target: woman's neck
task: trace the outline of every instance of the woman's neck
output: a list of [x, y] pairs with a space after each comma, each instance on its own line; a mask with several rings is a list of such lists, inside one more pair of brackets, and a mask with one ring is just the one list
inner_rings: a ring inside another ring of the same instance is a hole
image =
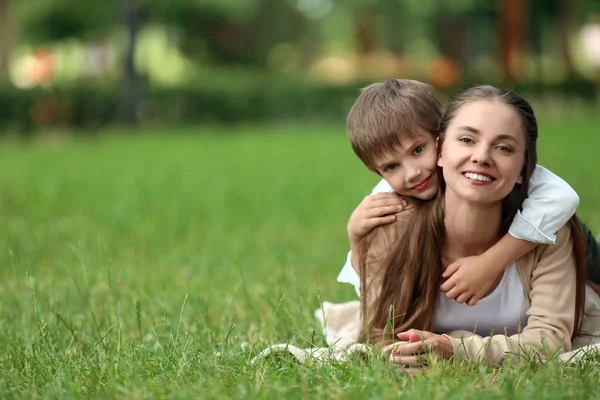
[[480, 255], [495, 244], [501, 237], [502, 203], [485, 204], [469, 202], [458, 196], [448, 189], [446, 193], [444, 219], [446, 234], [444, 245], [444, 250], [446, 262], [452, 262], [459, 258]]

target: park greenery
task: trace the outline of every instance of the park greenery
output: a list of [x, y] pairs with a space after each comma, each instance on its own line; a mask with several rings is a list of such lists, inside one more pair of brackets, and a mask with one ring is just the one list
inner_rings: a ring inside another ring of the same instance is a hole
[[[25, 133], [50, 126], [67, 126], [96, 129], [118, 121], [144, 125], [205, 122], [236, 122], [276, 120], [334, 119], [342, 116], [359, 88], [369, 82], [395, 77], [419, 79], [430, 83], [449, 96], [464, 87], [483, 82], [508, 86], [524, 94], [596, 102], [596, 72], [581, 48], [579, 29], [600, 11], [596, 0], [492, 0], [244, 0], [127, 0], [87, 3], [74, 0], [0, 0], [0, 90], [3, 94], [0, 126]], [[25, 60], [34, 56], [52, 63], [51, 72], [37, 81], [26, 78]], [[93, 61], [100, 53], [105, 59], [101, 71], [93, 72]]]
[[[380, 361], [333, 363], [320, 368], [275, 358], [250, 366], [250, 360], [269, 344], [287, 342], [303, 347], [326, 344], [312, 313], [323, 300], [338, 302], [357, 298], [351, 286], [335, 282], [348, 248], [345, 227], [349, 212], [378, 180], [353, 155], [341, 125], [295, 124], [233, 128], [220, 126], [171, 130], [148, 128], [143, 136], [128, 130], [114, 129], [99, 137], [69, 136], [56, 131], [34, 141], [4, 140], [0, 150], [0, 207], [4, 229], [0, 230], [0, 339], [0, 393], [7, 398], [363, 398], [408, 398], [467, 399], [475, 398], [514, 399], [598, 398], [600, 370], [596, 358], [585, 364], [543, 364], [528, 362], [496, 368], [445, 363], [411, 377]], [[570, 182], [582, 197], [578, 214], [596, 232], [600, 231], [597, 176], [598, 115], [570, 113], [540, 115], [540, 162]]]
[[[99, 2], [68, 0], [0, 0], [0, 301], [0, 398], [275, 398], [335, 398], [532, 399], [599, 398], [600, 372], [598, 355], [576, 364], [524, 362], [498, 368], [445, 362], [410, 376], [377, 359], [315, 366], [276, 356], [251, 365], [249, 361], [268, 345], [287, 342], [303, 347], [322, 346], [326, 343], [312, 312], [324, 301], [338, 302], [356, 299], [353, 287], [335, 282], [348, 250], [345, 226], [351, 211], [379, 180], [355, 158], [344, 131], [344, 118], [360, 87], [374, 81], [395, 77], [419, 79], [433, 84], [444, 101], [463, 87], [482, 82], [513, 87], [532, 101], [540, 122], [539, 161], [570, 183], [582, 198], [577, 215], [597, 234], [600, 223], [597, 151], [600, 147], [597, 78], [577, 43], [577, 30], [599, 7], [595, 0], [246, 0], [127, 0]], [[25, 61], [53, 54], [53, 74], [37, 81], [25, 78]], [[86, 71], [87, 56], [99, 49], [106, 52], [107, 68], [99, 73]]]

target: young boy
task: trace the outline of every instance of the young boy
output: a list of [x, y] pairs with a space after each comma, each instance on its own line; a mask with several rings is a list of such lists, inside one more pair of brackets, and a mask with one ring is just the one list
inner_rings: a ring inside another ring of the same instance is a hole
[[[348, 222], [348, 233], [351, 249], [346, 263], [338, 277], [339, 282], [353, 283], [360, 295], [360, 280], [353, 266], [358, 267], [356, 250], [361, 240], [375, 227], [395, 221], [396, 215], [408, 204], [403, 197], [430, 201], [438, 192], [439, 184], [436, 173], [438, 152], [436, 143], [438, 122], [442, 112], [440, 103], [436, 98], [432, 87], [424, 83], [410, 80], [392, 80], [367, 86], [361, 93], [351, 109], [347, 119], [347, 130], [354, 151], [364, 164], [383, 179], [354, 211]], [[579, 197], [567, 183], [546, 169], [538, 165], [532, 176], [527, 198], [513, 221], [508, 233], [495, 245], [483, 254], [458, 260], [447, 267], [443, 275], [446, 280], [441, 287], [447, 297], [472, 306], [488, 293], [495, 279], [504, 269], [541, 243], [555, 243], [556, 233], [573, 215], [579, 202]], [[598, 246], [595, 240], [587, 240], [588, 264], [588, 279], [598, 278]]]

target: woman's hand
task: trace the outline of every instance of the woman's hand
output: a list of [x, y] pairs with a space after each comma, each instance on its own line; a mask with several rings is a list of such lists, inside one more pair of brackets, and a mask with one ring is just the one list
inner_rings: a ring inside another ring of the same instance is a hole
[[453, 345], [449, 338], [444, 336], [421, 330], [412, 329], [405, 332], [398, 333], [397, 337], [404, 342], [394, 345], [389, 359], [400, 367], [410, 368], [426, 366], [430, 357], [435, 356], [441, 359], [449, 359], [454, 353]]

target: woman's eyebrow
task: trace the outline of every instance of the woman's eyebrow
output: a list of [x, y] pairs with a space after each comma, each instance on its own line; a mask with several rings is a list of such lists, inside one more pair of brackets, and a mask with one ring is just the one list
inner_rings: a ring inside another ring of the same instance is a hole
[[[508, 140], [513, 141], [518, 143], [519, 141], [515, 136], [508, 134], [501, 134], [494, 138], [494, 140]], [[458, 127], [459, 130], [469, 132], [478, 135], [481, 133], [479, 130], [473, 127], [465, 125]]]
[[507, 140], [512, 141], [516, 143], [519, 143], [519, 141], [515, 136], [507, 134], [502, 134], [495, 138], [495, 140]]
[[475, 134], [480, 134], [480, 131], [477, 129], [473, 127], [465, 125], [458, 127], [458, 130], [465, 131]]

